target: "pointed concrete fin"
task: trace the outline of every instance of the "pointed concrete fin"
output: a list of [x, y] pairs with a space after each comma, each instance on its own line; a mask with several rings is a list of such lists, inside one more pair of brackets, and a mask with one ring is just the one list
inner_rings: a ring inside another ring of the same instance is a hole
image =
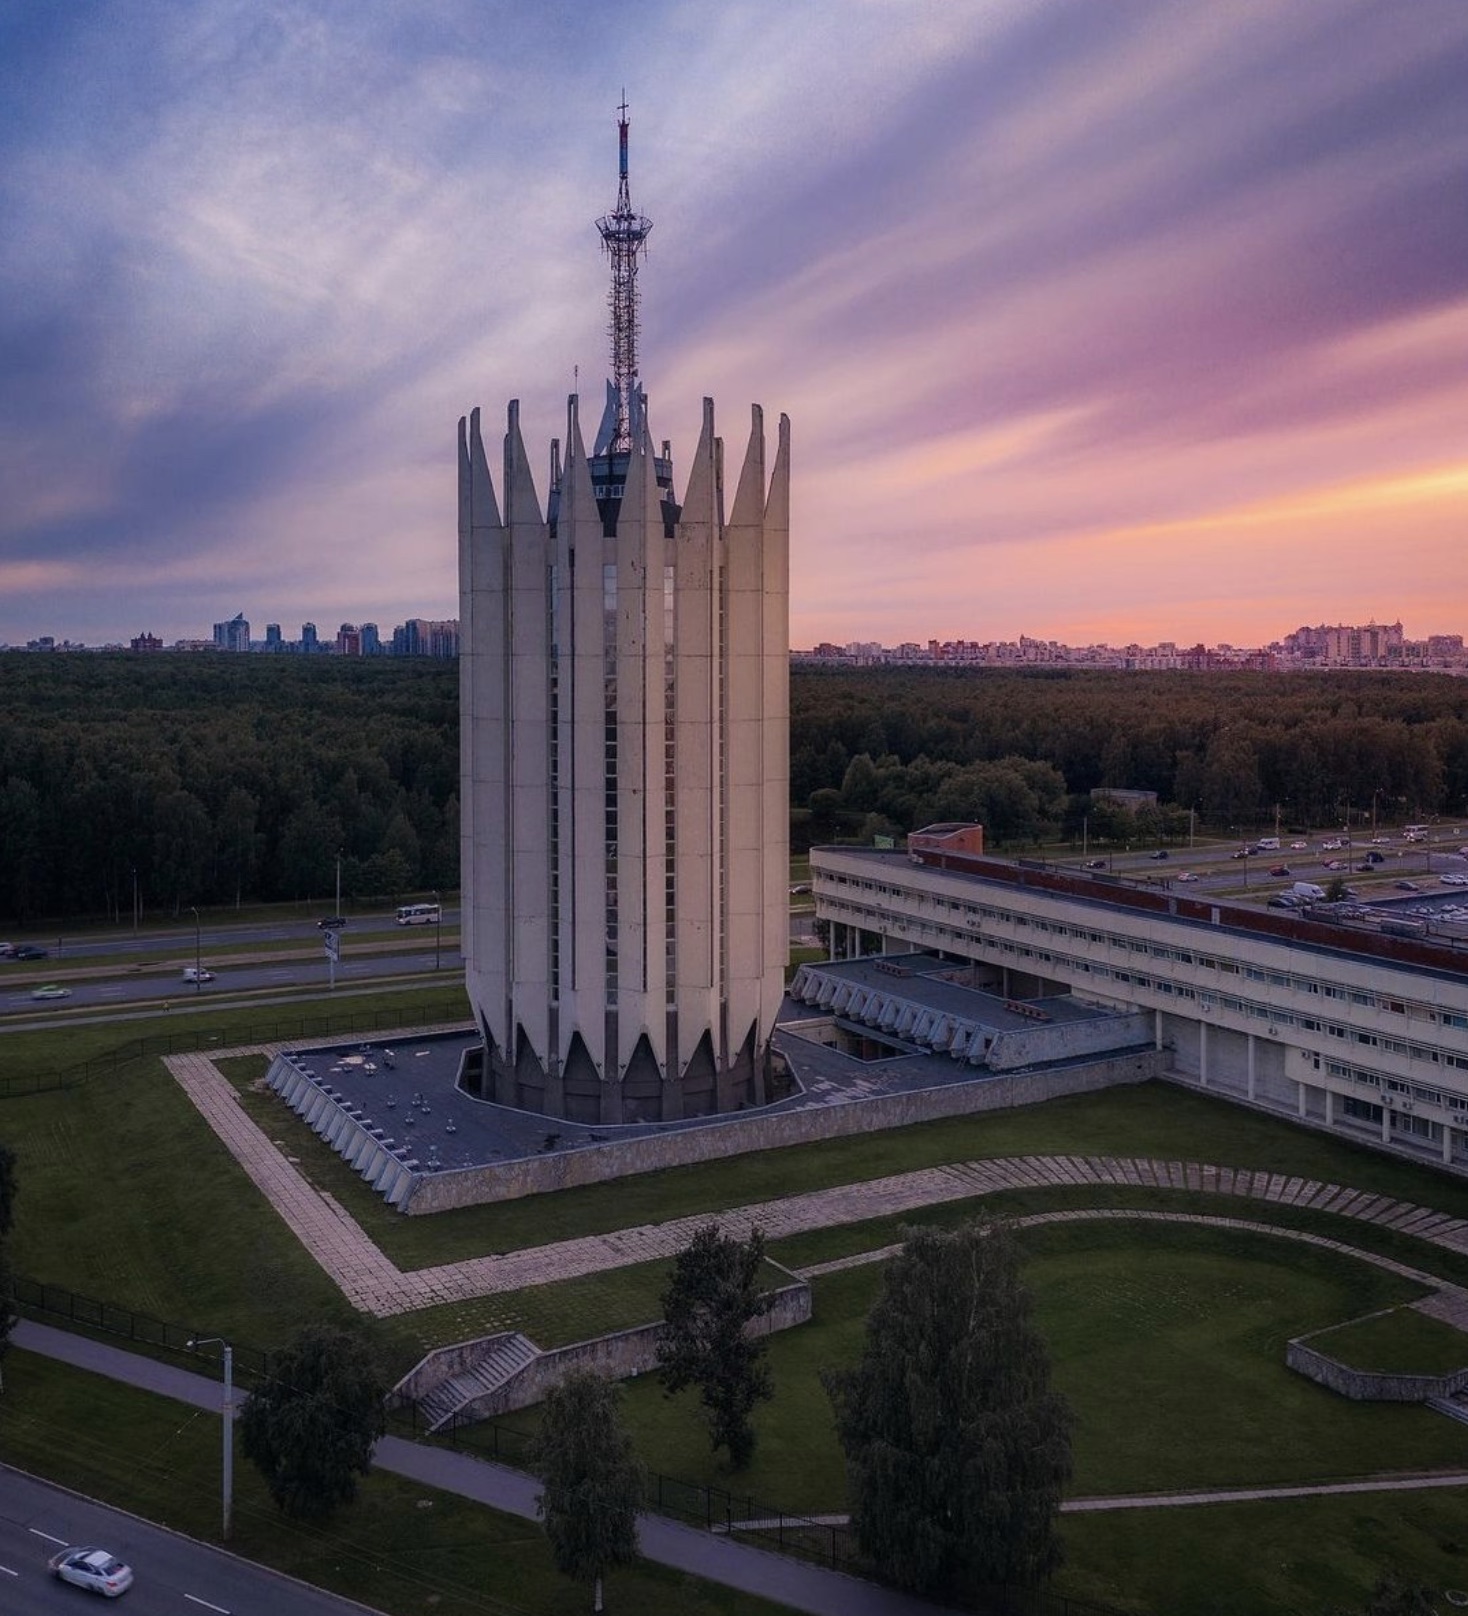
[[641, 459], [643, 470], [642, 494], [645, 514], [651, 543], [653, 534], [660, 541], [664, 531], [664, 521], [662, 513], [662, 501], [665, 493], [658, 485], [656, 475], [655, 449], [644, 411], [640, 432], [634, 442], [640, 442], [641, 452], [636, 458]]
[[528, 524], [542, 528], [544, 521], [520, 427], [518, 400], [511, 400], [508, 407], [504, 452], [504, 493], [506, 526]]
[[466, 540], [472, 528], [472, 503], [471, 480], [467, 433], [467, 417], [461, 416], [458, 422], [457, 436], [458, 450], [458, 513], [459, 533], [461, 541]]
[[567, 442], [567, 460], [564, 468], [561, 510], [561, 520], [594, 523], [596, 532], [600, 532], [600, 514], [596, 507], [595, 494], [580, 425], [578, 395], [571, 394], [568, 401]]
[[502, 525], [482, 439], [479, 408], [474, 408], [469, 419], [469, 440], [471, 520], [475, 529], [498, 528]]
[[763, 418], [761, 407], [755, 404], [752, 408], [752, 421], [751, 432], [728, 525], [732, 527], [759, 527], [762, 523], [765, 503]]
[[765, 525], [769, 530], [789, 530], [789, 486], [791, 449], [789, 416], [782, 413], [779, 418], [776, 458], [771, 475], [765, 511]]
[[608, 452], [615, 435], [617, 421], [618, 395], [614, 385], [609, 379], [606, 383], [606, 399], [602, 417], [595, 441], [593, 452], [598, 455]]
[[647, 484], [656, 486], [651, 464], [648, 458], [649, 448], [645, 432], [633, 433], [627, 470], [617, 519], [619, 535], [628, 520], [639, 521], [644, 518], [647, 506]]
[[715, 463], [714, 400], [706, 397], [703, 401], [703, 418], [700, 436], [693, 458], [682, 504], [683, 520], [687, 522], [711, 522], [716, 514], [713, 504], [715, 489]]

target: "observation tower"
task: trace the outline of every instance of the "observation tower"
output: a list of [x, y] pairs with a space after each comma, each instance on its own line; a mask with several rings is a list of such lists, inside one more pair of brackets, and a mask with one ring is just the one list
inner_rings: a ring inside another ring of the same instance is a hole
[[486, 1098], [553, 1116], [604, 1124], [674, 1120], [762, 1103], [788, 951], [788, 634], [789, 420], [781, 416], [768, 469], [763, 414], [756, 405], [732, 492], [709, 398], [681, 497], [675, 494], [670, 444], [654, 448], [638, 366], [638, 266], [652, 225], [630, 202], [626, 97], [620, 107], [617, 205], [596, 222], [610, 265], [611, 370], [600, 427], [587, 454], [576, 394], [568, 399], [564, 442], [551, 441], [546, 505], [540, 503], [514, 400], [509, 404], [498, 481], [491, 475], [477, 408], [459, 422], [462, 914], [467, 990], [484, 1040], [479, 1064], [465, 1079]]

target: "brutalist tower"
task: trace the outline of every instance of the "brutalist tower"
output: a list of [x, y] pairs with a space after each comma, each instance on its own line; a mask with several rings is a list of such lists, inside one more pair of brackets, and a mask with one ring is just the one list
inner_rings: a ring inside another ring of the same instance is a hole
[[484, 1040], [480, 1086], [485, 1098], [559, 1117], [600, 1124], [679, 1119], [760, 1103], [788, 952], [788, 634], [789, 420], [781, 416], [770, 467], [761, 410], [757, 406], [730, 500], [711, 399], [680, 500], [668, 442], [654, 448], [637, 367], [637, 264], [652, 223], [630, 207], [626, 105], [621, 108], [618, 205], [597, 223], [611, 266], [612, 380], [592, 453], [585, 451], [576, 396], [569, 398], [565, 444], [551, 443], [548, 499], [542, 507], [511, 401], [497, 495], [475, 410], [459, 424], [463, 948], [469, 996]]

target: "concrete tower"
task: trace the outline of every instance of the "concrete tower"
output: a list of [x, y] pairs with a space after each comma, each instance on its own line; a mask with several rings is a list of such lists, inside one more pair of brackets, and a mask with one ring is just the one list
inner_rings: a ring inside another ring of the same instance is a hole
[[[788, 594], [789, 420], [781, 416], [772, 468], [757, 406], [727, 515], [723, 452], [709, 399], [681, 503], [675, 499], [669, 444], [655, 451], [636, 374], [635, 257], [651, 223], [629, 212], [624, 105], [618, 211], [598, 223], [613, 260], [613, 371], [594, 452], [585, 451], [576, 396], [569, 400], [564, 462], [553, 441], [548, 501], [542, 508], [512, 401], [497, 498], [476, 410], [459, 424], [463, 943], [469, 995], [485, 1041], [481, 1083], [485, 1097], [555, 1116], [600, 1123], [677, 1119], [763, 1101], [767, 1052], [788, 954]], [[624, 209], [634, 224], [608, 236]]]

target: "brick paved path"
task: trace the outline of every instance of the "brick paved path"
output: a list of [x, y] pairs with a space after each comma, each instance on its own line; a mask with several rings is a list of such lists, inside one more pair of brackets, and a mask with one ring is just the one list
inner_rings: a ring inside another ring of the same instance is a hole
[[[714, 1214], [707, 1213], [407, 1272], [397, 1269], [334, 1198], [310, 1185], [246, 1114], [236, 1093], [206, 1054], [168, 1056], [166, 1064], [195, 1105], [305, 1247], [357, 1308], [381, 1317], [674, 1256]], [[1185, 1190], [1323, 1211], [1397, 1230], [1449, 1250], [1468, 1253], [1468, 1220], [1345, 1186], [1204, 1164], [1131, 1158], [1064, 1155], [1000, 1158], [943, 1165], [735, 1208], [716, 1214], [719, 1224], [737, 1234], [756, 1224], [770, 1240], [835, 1226], [908, 1213], [923, 1207], [1015, 1189], [1087, 1185]], [[1468, 1330], [1468, 1293], [1441, 1280], [1374, 1258], [1437, 1288], [1438, 1294], [1421, 1304], [1422, 1310]], [[1089, 1211], [1039, 1214], [1039, 1221], [1081, 1216], [1170, 1218], [1178, 1214]], [[1366, 1252], [1317, 1237], [1299, 1237], [1366, 1257]], [[228, 1053], [274, 1053], [273, 1045]], [[1239, 1222], [1237, 1226], [1285, 1232], [1271, 1226]]]

